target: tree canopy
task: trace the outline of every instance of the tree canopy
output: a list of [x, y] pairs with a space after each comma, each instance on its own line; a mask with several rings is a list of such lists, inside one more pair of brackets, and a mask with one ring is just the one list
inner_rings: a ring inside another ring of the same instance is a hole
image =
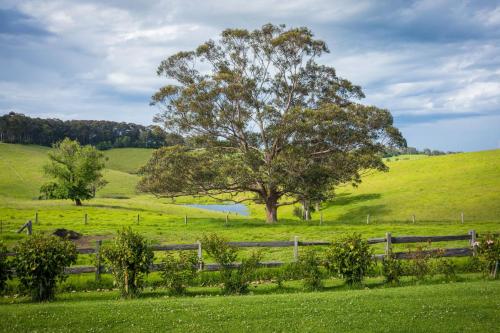
[[40, 190], [42, 198], [51, 199], [69, 199], [74, 200], [76, 205], [81, 205], [83, 200], [87, 200], [95, 197], [96, 191], [107, 183], [103, 178], [102, 172], [105, 166], [105, 160], [104, 155], [95, 148], [89, 145], [82, 146], [76, 141], [67, 138], [62, 141], [53, 145], [53, 150], [48, 152], [49, 163], [44, 166], [44, 173], [55, 180], [42, 185]]
[[162, 108], [155, 120], [163, 124], [166, 129], [183, 134], [191, 145], [168, 147], [157, 150], [142, 171], [144, 176], [139, 183], [139, 190], [165, 196], [230, 194], [235, 201], [244, 193], [244, 199], [265, 203], [268, 223], [277, 221], [277, 210], [279, 206], [306, 200], [313, 201], [324, 200], [333, 194], [332, 188], [341, 183], [360, 181], [360, 171], [368, 169], [386, 170], [380, 155], [387, 146], [405, 146], [405, 141], [401, 134], [393, 125], [393, 119], [389, 111], [357, 103], [364, 95], [360, 87], [337, 75], [334, 68], [315, 61], [328, 50], [326, 43], [315, 38], [310, 30], [304, 27], [296, 28], [267, 24], [253, 31], [242, 29], [228, 29], [223, 31], [219, 40], [209, 40], [193, 51], [180, 52], [167, 58], [159, 65], [157, 74], [175, 82], [159, 89], [152, 97], [152, 103]]

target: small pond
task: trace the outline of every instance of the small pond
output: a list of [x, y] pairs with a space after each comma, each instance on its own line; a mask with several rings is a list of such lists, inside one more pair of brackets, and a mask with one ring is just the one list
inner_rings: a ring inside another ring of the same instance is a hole
[[232, 204], [187, 204], [183, 206], [186, 206], [196, 208], [209, 210], [214, 211], [229, 213], [236, 213], [240, 215], [247, 216], [251, 215], [250, 214], [247, 206], [243, 204], [239, 203], [236, 203]]

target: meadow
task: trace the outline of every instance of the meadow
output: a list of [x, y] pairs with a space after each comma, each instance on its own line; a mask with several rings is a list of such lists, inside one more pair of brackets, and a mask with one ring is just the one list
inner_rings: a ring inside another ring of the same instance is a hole
[[[78, 247], [93, 247], [98, 239], [105, 242], [124, 226], [131, 226], [154, 244], [192, 243], [209, 233], [216, 233], [232, 241], [292, 240], [295, 235], [301, 240], [331, 240], [343, 234], [357, 232], [366, 237], [383, 237], [387, 231], [395, 235], [442, 235], [465, 234], [471, 229], [481, 234], [500, 231], [500, 150], [430, 157], [424, 156], [400, 156], [386, 160], [390, 172], [372, 172], [365, 176], [359, 187], [345, 186], [338, 189], [336, 198], [321, 205], [321, 212], [314, 212], [311, 221], [303, 221], [293, 215], [293, 206], [280, 208], [278, 224], [265, 224], [263, 206], [255, 204], [248, 205], [250, 216], [245, 216], [188, 207], [190, 203], [215, 203], [213, 199], [205, 197], [159, 198], [136, 192], [135, 187], [139, 178], [138, 171], [153, 152], [149, 149], [126, 148], [104, 151], [107, 158], [105, 174], [108, 185], [80, 207], [67, 200], [38, 200], [38, 189], [45, 180], [42, 170], [49, 148], [29, 145], [0, 144], [0, 238], [11, 248], [27, 235], [14, 232], [28, 219], [34, 221], [34, 232], [50, 233], [57, 228], [67, 228], [83, 234]], [[439, 276], [424, 283], [416, 283], [408, 277], [399, 288], [386, 288], [381, 277], [369, 277], [361, 288], [348, 288], [338, 279], [326, 279], [324, 292], [305, 292], [300, 281], [287, 281], [281, 288], [267, 279], [273, 272], [264, 270], [257, 274], [266, 282], [253, 285], [249, 296], [221, 296], [217, 283], [210, 283], [211, 274], [204, 274], [204, 280], [189, 288], [187, 297], [172, 297], [163, 289], [154, 289], [160, 277], [155, 273], [148, 277], [148, 288], [140, 298], [127, 301], [119, 300], [109, 275], [103, 275], [101, 284], [95, 284], [93, 274], [74, 275], [60, 285], [57, 300], [48, 304], [31, 304], [26, 297], [10, 296], [0, 300], [0, 331], [66, 331], [69, 324], [73, 331], [150, 331], [154, 330], [185, 331], [329, 331], [333, 329], [347, 332], [376, 331], [398, 331], [402, 326], [412, 331], [447, 332], [480, 330], [495, 331], [494, 323], [499, 314], [500, 286], [497, 281], [485, 280], [482, 276], [466, 273], [466, 258], [456, 260], [460, 268], [459, 283], [443, 284]], [[271, 248], [264, 251], [263, 260], [293, 261], [292, 248]], [[465, 247], [468, 241], [434, 243], [432, 247]], [[92, 265], [92, 255], [80, 255], [76, 265]], [[394, 244], [394, 251], [403, 251], [418, 244]], [[383, 253], [383, 244], [373, 246], [376, 253]], [[11, 290], [15, 290], [16, 282], [10, 282]]]
[[66, 332], [70, 328], [72, 332], [117, 332], [158, 331], [185, 332], [189, 331], [204, 332], [334, 332], [498, 332], [498, 318], [500, 314], [500, 286], [498, 282], [477, 280], [447, 284], [427, 284], [394, 288], [366, 288], [350, 290], [331, 284], [322, 292], [303, 292], [291, 286], [284, 292], [271, 291], [268, 285], [259, 286], [248, 296], [226, 296], [202, 295], [182, 297], [171, 297], [160, 291], [145, 292], [140, 298], [132, 300], [119, 300], [116, 291], [66, 293], [59, 295], [57, 302], [32, 304], [23, 299], [0, 299], [0, 310], [2, 317], [0, 331], [25, 331]]
[[[135, 186], [139, 178], [137, 172], [153, 152], [149, 149], [125, 148], [104, 151], [108, 159], [105, 174], [108, 185], [97, 193], [97, 197], [78, 207], [68, 200], [37, 200], [39, 187], [45, 181], [42, 168], [47, 159], [48, 148], [30, 145], [0, 144], [0, 218], [2, 225], [1, 238], [10, 246], [26, 235], [14, 233], [28, 218], [34, 221], [37, 213], [39, 222], [34, 225], [35, 231], [50, 232], [57, 228], [67, 228], [81, 233], [85, 236], [80, 244], [94, 246], [94, 239], [108, 239], [123, 226], [131, 226], [156, 244], [167, 243], [193, 243], [205, 234], [215, 232], [233, 241], [290, 240], [296, 235], [302, 240], [330, 240], [341, 234], [353, 232], [361, 233], [365, 237], [383, 237], [387, 231], [395, 235], [426, 235], [463, 234], [473, 229], [479, 233], [499, 231], [500, 227], [500, 150], [431, 157], [423, 156], [401, 156], [387, 160], [390, 172], [374, 172], [364, 177], [361, 185], [356, 188], [349, 186], [339, 188], [335, 199], [321, 205], [322, 222], [320, 226], [320, 212], [313, 213], [312, 221], [303, 221], [292, 215], [293, 207], [283, 207], [278, 211], [280, 222], [274, 226], [264, 223], [264, 210], [261, 205], [249, 204], [250, 217], [229, 213], [227, 225], [225, 213], [189, 207], [182, 205], [188, 203], [214, 203], [213, 199], [204, 197], [158, 198], [149, 195], [136, 193]], [[291, 249], [276, 249], [269, 252], [268, 258], [281, 259], [289, 258]], [[463, 225], [459, 215], [464, 212]], [[448, 246], [463, 244], [451, 242]], [[371, 219], [367, 225], [367, 214]], [[415, 224], [411, 218], [415, 214]]]

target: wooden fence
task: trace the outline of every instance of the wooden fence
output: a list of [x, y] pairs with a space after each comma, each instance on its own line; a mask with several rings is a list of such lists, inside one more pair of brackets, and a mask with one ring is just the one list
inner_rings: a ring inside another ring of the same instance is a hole
[[[449, 257], [459, 257], [475, 255], [476, 251], [475, 243], [477, 236], [476, 231], [472, 230], [467, 234], [461, 235], [429, 236], [403, 236], [395, 237], [388, 233], [383, 238], [371, 238], [367, 239], [369, 244], [376, 244], [385, 243], [385, 253], [373, 255], [375, 259], [380, 260], [390, 255], [397, 259], [411, 259], [415, 253], [407, 252], [392, 252], [392, 244], [419, 243], [428, 243], [448, 241], [456, 241], [465, 240], [469, 241], [469, 246], [461, 248], [449, 248], [425, 250], [423, 253], [433, 255]], [[293, 257], [295, 261], [299, 258], [299, 247], [310, 246], [327, 246], [332, 243], [325, 241], [299, 241], [298, 236], [295, 236], [293, 241], [272, 241], [242, 242], [229, 242], [227, 243], [238, 248], [274, 248], [293, 247]], [[77, 252], [81, 254], [95, 254], [96, 258], [96, 266], [86, 266], [70, 267], [65, 270], [70, 274], [91, 273], [95, 273], [97, 281], [100, 277], [100, 274], [109, 272], [109, 270], [101, 265], [101, 259], [100, 252], [102, 241], [98, 240], [94, 248], [78, 248]], [[207, 264], [203, 263], [202, 248], [202, 243], [199, 241], [193, 244], [179, 244], [157, 245], [152, 246], [153, 251], [173, 251], [196, 250], [200, 264], [199, 269], [207, 271], [215, 271], [220, 270], [220, 265], [213, 263]], [[286, 264], [286, 262], [278, 261], [269, 261], [258, 263], [262, 267], [278, 267]], [[152, 271], [156, 271], [160, 268], [158, 264], [154, 264], [151, 268]], [[235, 262], [231, 267], [236, 268], [241, 264]], [[15, 256], [15, 253], [7, 253], [6, 256]]]

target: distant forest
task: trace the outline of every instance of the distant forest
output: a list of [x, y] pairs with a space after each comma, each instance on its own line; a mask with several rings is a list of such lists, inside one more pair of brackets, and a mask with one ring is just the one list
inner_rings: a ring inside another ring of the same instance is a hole
[[423, 155], [434, 156], [459, 153], [461, 152], [452, 151], [448, 151], [432, 150], [428, 148], [426, 148], [422, 150], [418, 150], [417, 148], [411, 147], [404, 147], [406, 148], [396, 149], [392, 149], [388, 148], [385, 153], [383, 157], [390, 157], [409, 154], [412, 155]]
[[113, 148], [128, 147], [154, 148], [184, 143], [183, 137], [177, 134], [165, 132], [160, 126], [147, 126], [131, 123], [97, 120], [69, 120], [32, 118], [19, 113], [11, 112], [0, 117], [0, 142], [10, 143], [33, 144], [50, 146], [54, 143], [62, 140], [66, 137], [77, 140], [83, 145], [90, 144], [101, 150]]

